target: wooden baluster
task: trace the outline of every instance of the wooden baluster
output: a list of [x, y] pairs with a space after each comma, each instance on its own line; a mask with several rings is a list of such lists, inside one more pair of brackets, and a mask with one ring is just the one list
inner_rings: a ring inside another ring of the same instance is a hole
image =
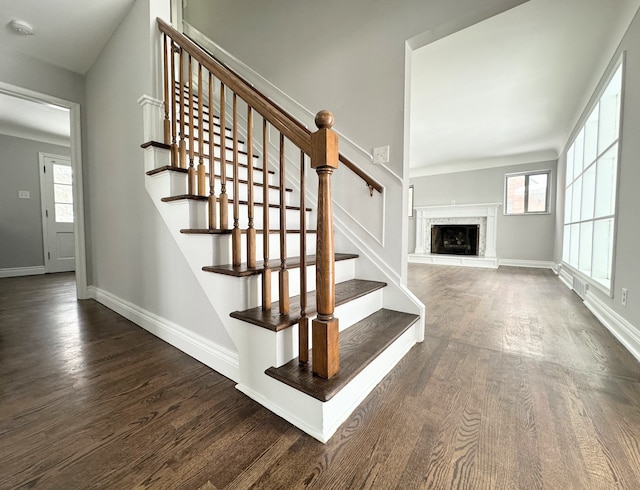
[[[279, 186], [280, 208], [280, 251], [281, 265], [279, 273], [279, 312], [282, 314], [289, 314], [289, 293], [287, 264], [286, 247], [286, 213], [285, 190], [286, 186], [285, 181], [285, 144], [284, 135], [280, 132], [279, 161], [280, 166], [279, 171]], [[268, 240], [269, 234], [269, 230], [265, 228], [265, 240]]]
[[239, 198], [238, 159], [238, 145], [237, 102], [237, 95], [234, 91], [233, 96], [233, 121], [232, 125], [233, 147], [233, 219], [232, 242], [232, 265], [240, 265], [242, 261], [241, 254], [241, 231], [239, 225]]
[[179, 94], [179, 103], [180, 129], [179, 156], [179, 168], [187, 168], [186, 144], [185, 139], [185, 121], [186, 113], [184, 103], [185, 94], [184, 83], [184, 50], [180, 48], [179, 59], [179, 71], [180, 69], [179, 78], [180, 87]]
[[308, 319], [306, 314], [307, 298], [307, 281], [306, 258], [306, 217], [305, 164], [305, 156], [302, 150], [300, 156], [300, 255], [300, 308], [299, 331], [299, 363], [308, 363], [309, 343], [309, 336]]
[[199, 150], [199, 162], [197, 170], [197, 179], [198, 189], [197, 194], [200, 196], [206, 196], [206, 170], [204, 164], [204, 136], [205, 132], [204, 127], [204, 119], [203, 114], [204, 110], [203, 97], [203, 90], [202, 65], [198, 62], [198, 130], [199, 142], [198, 146]]
[[255, 268], [257, 263], [256, 258], [256, 231], [254, 225], [254, 187], [253, 164], [253, 112], [251, 106], [248, 106], [247, 113], [247, 156], [248, 168], [247, 172], [248, 178], [248, 217], [247, 240], [247, 267]]
[[208, 219], [209, 229], [217, 229], [217, 213], [216, 206], [217, 202], [215, 194], [215, 171], [214, 148], [214, 141], [215, 135], [213, 114], [214, 112], [213, 85], [214, 81], [212, 75], [209, 71], [209, 112], [208, 116], [209, 132], [209, 187], [208, 210]]
[[166, 33], [163, 36], [163, 52], [164, 60], [163, 67], [164, 89], [164, 119], [163, 123], [164, 135], [164, 144], [171, 144], [171, 123], [169, 116], [170, 109], [169, 108], [170, 101], [169, 96], [169, 69], [168, 46], [168, 39]]
[[220, 136], [221, 140], [220, 147], [220, 164], [221, 172], [220, 176], [221, 182], [221, 191], [219, 199], [220, 215], [220, 229], [228, 229], [228, 196], [226, 190], [226, 118], [225, 85], [221, 81], [220, 86]]
[[312, 160], [311, 165], [317, 172], [319, 181], [317, 214], [316, 281], [316, 294], [317, 316], [312, 323], [313, 358], [312, 363], [313, 373], [325, 378], [330, 378], [339, 371], [339, 346], [338, 319], [334, 317], [335, 297], [335, 283], [334, 242], [331, 189], [331, 175], [338, 166], [338, 135], [331, 130], [334, 118], [330, 111], [321, 111], [316, 115], [315, 122], [318, 130], [311, 135]]
[[269, 207], [268, 168], [268, 133], [269, 129], [267, 120], [263, 118], [263, 139], [262, 137], [263, 164], [263, 229], [267, 231], [263, 231], [263, 265], [264, 263], [262, 278], [262, 310], [270, 310], [272, 305], [271, 296], [271, 270], [269, 264]]
[[171, 115], [172, 113], [171, 121], [172, 129], [171, 158], [171, 165], [175, 167], [179, 166], [179, 157], [177, 141], [177, 120], [178, 116], [177, 109], [177, 99], [175, 73], [175, 57], [178, 50], [172, 43], [171, 48]]
[[188, 195], [196, 195], [196, 173], [194, 165], [194, 114], [193, 85], [192, 58], [189, 54], [188, 61], [188, 80], [189, 88], [188, 93], [189, 115], [189, 157], [188, 180]]

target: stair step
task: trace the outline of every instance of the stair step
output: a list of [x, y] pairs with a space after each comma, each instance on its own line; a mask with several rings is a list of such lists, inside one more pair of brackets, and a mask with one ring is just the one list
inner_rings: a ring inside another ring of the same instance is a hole
[[[172, 202], [176, 201], [185, 200], [208, 201], [208, 196], [203, 196], [187, 194], [180, 195], [167, 197], [160, 199], [164, 202]], [[300, 210], [299, 206], [286, 205], [286, 209], [295, 210]], [[270, 203], [268, 207], [275, 208], [280, 208], [279, 204]], [[244, 205], [248, 205], [248, 201], [244, 200], [240, 200], [238, 204]], [[262, 207], [263, 203], [259, 202], [255, 202], [254, 206], [258, 207]], [[234, 203], [233, 199], [229, 199], [229, 203]], [[307, 207], [305, 211], [311, 211], [311, 208]]]
[[[216, 234], [231, 234], [233, 229], [198, 229], [190, 228], [188, 229], [181, 229], [180, 232], [184, 234], [195, 234], [199, 235]], [[302, 231], [298, 229], [287, 229], [286, 232], [288, 234], [298, 234]], [[280, 229], [271, 229], [267, 232], [270, 234], [276, 234], [280, 233]], [[314, 229], [307, 229], [306, 233], [314, 234], [318, 231]], [[256, 229], [256, 233], [260, 235], [264, 234], [264, 229]], [[246, 234], [247, 230], [246, 228], [241, 228], [241, 233]]]
[[[279, 314], [279, 302], [273, 302], [271, 310], [266, 311], [259, 307], [241, 311], [232, 312], [230, 316], [237, 319], [274, 331], [280, 331], [289, 327], [297, 323], [300, 317], [300, 296], [290, 297], [290, 313], [286, 315]], [[383, 282], [355, 279], [336, 284], [335, 297], [335, 306], [338, 306], [385, 287], [387, 284]], [[316, 313], [316, 296], [314, 291], [307, 295], [307, 301], [306, 314], [310, 317]]]
[[[260, 274], [264, 271], [264, 261], [258, 261], [255, 268], [249, 268], [246, 263], [235, 266], [231, 264], [227, 264], [218, 266], [206, 266], [202, 268], [205, 271], [240, 277], [245, 277]], [[287, 259], [287, 269], [292, 269], [300, 267], [300, 257], [292, 257]], [[357, 254], [347, 254], [335, 253], [335, 260], [338, 261], [358, 258]], [[269, 270], [279, 270], [280, 266], [280, 259], [270, 259]], [[306, 265], [315, 265], [316, 261], [316, 255], [306, 255]], [[299, 230], [287, 230], [288, 233], [299, 233]], [[280, 230], [270, 230], [270, 233], [278, 233]], [[306, 230], [311, 233], [315, 233], [315, 230]], [[181, 232], [187, 232], [187, 230], [181, 230]]]
[[419, 319], [418, 315], [406, 313], [385, 309], [381, 309], [342, 332], [339, 339], [340, 365], [338, 374], [330, 379], [326, 379], [313, 375], [311, 365], [313, 350], [309, 353], [310, 361], [306, 364], [300, 364], [297, 358], [278, 368], [272, 367], [266, 370], [265, 374], [282, 382], [314, 398], [324, 402], [329, 400], [334, 396]]
[[[188, 169], [169, 165], [158, 167], [145, 173], [148, 175], [153, 175], [159, 173], [163, 171], [174, 171], [178, 172], [187, 173]], [[170, 145], [165, 145], [161, 143], [155, 143], [155, 141], [153, 145], [150, 144], [146, 146], [153, 146], [162, 148], [166, 146], [166, 149], [170, 149]], [[262, 168], [254, 166], [253, 170], [257, 172], [263, 172]], [[248, 168], [248, 165], [242, 163], [238, 163], [238, 167]], [[275, 174], [275, 171], [271, 170], [267, 170], [269, 174]], [[232, 161], [227, 160], [227, 165], [233, 165]], [[214, 161], [220, 161], [220, 158], [214, 158]], [[145, 148], [145, 146], [142, 147]]]
[[[150, 176], [160, 173], [164, 171], [173, 171], [184, 174], [188, 173], [188, 169], [178, 167], [174, 167], [170, 165], [166, 165], [146, 172], [146, 174]], [[279, 190], [281, 187], [274, 185], [268, 185], [269, 189]], [[238, 183], [248, 185], [248, 180], [238, 179]], [[253, 186], [262, 187], [264, 185], [260, 182], [254, 182]], [[226, 180], [228, 182], [233, 182], [233, 177], [227, 177]], [[285, 188], [285, 192], [293, 192], [293, 189], [289, 188]], [[221, 176], [215, 173], [216, 180], [220, 180]], [[208, 186], [208, 182], [209, 174], [210, 173], [206, 172], [207, 182], [207, 188]]]

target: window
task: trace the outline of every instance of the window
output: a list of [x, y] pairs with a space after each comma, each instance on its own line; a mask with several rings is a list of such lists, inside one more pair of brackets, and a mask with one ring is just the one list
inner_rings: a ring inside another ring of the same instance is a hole
[[616, 216], [615, 207], [616, 200], [622, 89], [622, 62], [620, 64], [566, 153], [566, 182], [563, 239], [563, 262], [591, 279], [609, 291], [611, 287], [613, 264], [614, 233]]
[[74, 223], [73, 206], [72, 170], [71, 166], [57, 164], [53, 163], [53, 170], [54, 200], [55, 221], [58, 223]]
[[549, 213], [549, 194], [550, 170], [543, 171], [513, 174], [505, 174], [505, 214], [509, 215]]

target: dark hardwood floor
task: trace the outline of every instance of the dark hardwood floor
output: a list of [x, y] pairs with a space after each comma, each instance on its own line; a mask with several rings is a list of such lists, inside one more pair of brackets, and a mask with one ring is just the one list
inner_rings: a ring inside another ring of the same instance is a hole
[[62, 274], [0, 280], [0, 488], [33, 487], [51, 489], [118, 488], [326, 488], [597, 489], [640, 488], [640, 366], [550, 271], [504, 268], [497, 270], [411, 265], [409, 286], [427, 305], [426, 338], [383, 381], [326, 445], [319, 443], [235, 390], [232, 382], [93, 301], [75, 301], [73, 275]]

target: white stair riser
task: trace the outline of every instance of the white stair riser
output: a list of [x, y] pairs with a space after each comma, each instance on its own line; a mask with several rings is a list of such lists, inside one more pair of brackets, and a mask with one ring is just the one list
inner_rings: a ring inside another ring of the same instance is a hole
[[[199, 151], [200, 146], [199, 144], [200, 132], [198, 128], [194, 128], [193, 137], [193, 147], [195, 152]], [[207, 124], [205, 127], [203, 137], [204, 141], [203, 147], [208, 155], [209, 145], [210, 137]], [[227, 136], [225, 140], [227, 151], [233, 151], [233, 146], [234, 142], [232, 137]], [[221, 141], [219, 134], [214, 134], [214, 147], [220, 147]], [[238, 142], [238, 151], [246, 151], [246, 146], [244, 142], [239, 139]], [[186, 147], [190, 149], [190, 140], [188, 132], [184, 136]]]
[[[189, 224], [184, 228], [199, 229], [203, 229], [208, 228], [208, 201], [183, 200], [174, 202], [174, 206], [181, 204], [187, 208], [188, 215], [185, 222]], [[300, 214], [299, 210], [289, 209], [286, 212], [286, 220], [287, 229], [294, 230], [300, 228]], [[279, 208], [269, 207], [269, 230], [280, 229]], [[242, 203], [239, 207], [239, 224], [240, 228], [248, 228], [248, 206]], [[254, 228], [259, 229], [263, 229], [263, 206], [254, 206]], [[233, 227], [233, 204], [228, 204], [229, 228]], [[307, 229], [315, 229], [315, 223], [310, 223], [310, 212], [306, 212], [307, 216]], [[219, 203], [218, 201], [217, 206], [217, 215], [219, 220]], [[220, 227], [219, 221], [216, 227]]]

